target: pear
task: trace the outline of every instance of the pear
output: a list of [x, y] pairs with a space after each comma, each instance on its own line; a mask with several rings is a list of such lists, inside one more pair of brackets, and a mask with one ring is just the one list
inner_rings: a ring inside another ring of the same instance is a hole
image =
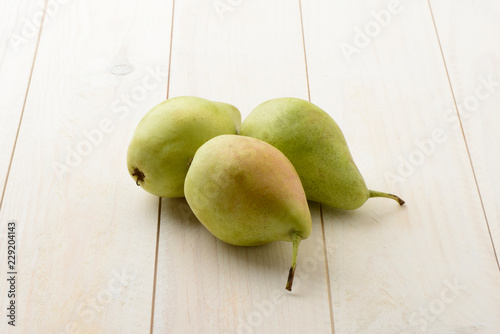
[[350, 210], [357, 209], [372, 197], [386, 197], [395, 200], [402, 206], [405, 202], [395, 195], [368, 189], [363, 178], [354, 162], [341, 129], [328, 113], [310, 102], [296, 98], [277, 98], [265, 102], [256, 107], [247, 117], [242, 124], [240, 134], [260, 139], [269, 143], [277, 148], [287, 156], [294, 166], [299, 175], [308, 199], [316, 202], [323, 203], [335, 208]]
[[184, 181], [190, 162], [198, 148], [211, 138], [223, 134], [237, 134], [241, 123], [241, 115], [237, 108], [229, 104], [210, 101], [202, 98], [189, 96], [182, 96], [169, 99], [152, 108], [142, 119], [138, 124], [128, 148], [127, 155], [128, 171], [137, 184], [147, 191], [155, 195], [163, 197], [184, 197]]
[[286, 289], [291, 291], [299, 243], [310, 235], [312, 226], [310, 212], [304, 191], [298, 175], [290, 161], [279, 150], [264, 142], [253, 138], [234, 135], [221, 135], [210, 140], [200, 147], [195, 155], [186, 177], [184, 192], [187, 201], [196, 217], [214, 236], [227, 243], [239, 246], [255, 246], [277, 241], [289, 241], [293, 243], [293, 254]]

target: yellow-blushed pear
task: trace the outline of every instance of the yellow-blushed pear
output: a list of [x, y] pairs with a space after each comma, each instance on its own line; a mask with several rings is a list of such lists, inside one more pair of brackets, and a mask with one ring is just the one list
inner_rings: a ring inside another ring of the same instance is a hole
[[253, 138], [234, 135], [221, 135], [210, 140], [200, 147], [194, 157], [186, 177], [184, 192], [187, 202], [198, 219], [214, 236], [227, 243], [239, 246], [255, 246], [277, 241], [288, 241], [293, 243], [292, 264], [290, 268], [286, 289], [291, 291], [299, 243], [310, 235], [312, 226], [309, 208], [301, 182], [292, 164], [279, 150], [264, 142]]
[[221, 134], [238, 134], [241, 122], [241, 116], [239, 110], [232, 105], [192, 96], [182, 96], [169, 99], [152, 108], [141, 120], [137, 126], [127, 151], [127, 161], [128, 171], [138, 186], [155, 195], [163, 197], [184, 197], [184, 183], [189, 164], [197, 149], [208, 140]]
[[256, 107], [245, 119], [242, 124], [240, 135], [254, 137], [269, 143], [284, 153], [294, 166], [301, 180], [308, 199], [316, 202], [323, 203], [335, 208], [350, 210], [357, 209], [372, 197], [384, 197], [393, 199], [403, 206], [404, 201], [395, 195], [368, 189], [364, 180], [353, 160], [342, 131], [330, 115], [309, 101], [296, 98], [277, 98], [265, 102]]

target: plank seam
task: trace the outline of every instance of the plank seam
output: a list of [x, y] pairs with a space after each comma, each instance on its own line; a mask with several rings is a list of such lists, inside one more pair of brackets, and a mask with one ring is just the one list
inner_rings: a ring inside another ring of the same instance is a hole
[[169, 98], [170, 78], [171, 67], [172, 53], [173, 37], [174, 21], [174, 14], [175, 4], [175, 0], [173, 0], [172, 5], [172, 11], [171, 32], [170, 37], [169, 56], [168, 70], [167, 85], [167, 93], [166, 97], [167, 99]]
[[[155, 309], [156, 293], [157, 273], [158, 261], [159, 241], [160, 233], [161, 211], [162, 198], [160, 196], [159, 198], [158, 217], [157, 226], [156, 247], [155, 254], [154, 277], [153, 282], [152, 301], [151, 318], [150, 333], [153, 334]], [[175, 0], [172, 1], [171, 24], [170, 36], [169, 55], [168, 69], [167, 82], [167, 86], [166, 99], [168, 100], [169, 96], [170, 80], [171, 67], [172, 51], [173, 34], [174, 22]]]
[[155, 299], [156, 292], [157, 272], [158, 257], [159, 245], [160, 225], [161, 217], [161, 211], [162, 199], [160, 196], [159, 199], [158, 212], [157, 225], [156, 246], [155, 252], [154, 271], [153, 281], [152, 302], [151, 318], [150, 333], [152, 334], [153, 332], [154, 321]]
[[302, 10], [301, 0], [299, 0], [299, 9], [301, 26], [302, 40], [305, 65], [305, 70], [307, 86], [308, 98], [309, 102], [311, 102], [310, 87], [309, 83], [308, 68], [305, 40], [304, 31], [303, 21]]
[[8, 167], [3, 188], [2, 193], [0, 200], [0, 211], [1, 211], [3, 203], [8, 181], [13, 160], [16, 148], [21, 126], [24, 114], [26, 104], [30, 88], [33, 73], [36, 61], [37, 54], [40, 41], [45, 18], [48, 0], [46, 0], [44, 5], [42, 17], [40, 23], [40, 28], [38, 33], [36, 45], [32, 63], [29, 77], [25, 95], [22, 107], [21, 113], [17, 130], [16, 134]]
[[335, 334], [335, 330], [333, 312], [332, 296], [331, 291], [330, 278], [328, 261], [328, 257], [326, 243], [324, 224], [323, 215], [322, 204], [320, 204], [320, 218], [322, 230], [322, 234], [323, 244], [324, 245], [323, 250], [325, 261], [326, 278], [327, 288], [327, 292], [329, 304], [330, 312], [330, 318], [331, 324], [332, 334]]
[[500, 271], [500, 264], [491, 231], [488, 219], [484, 205], [483, 200], [480, 189], [478, 183], [477, 178], [466, 137], [459, 111], [453, 87], [449, 73], [448, 68], [441, 43], [430, 0], [427, 0], [428, 5], [436, 36], [442, 59], [448, 82], [450, 88], [455, 109], [458, 119], [467, 154], [472, 171], [473, 176], [485, 220], [490, 240], [497, 265], [497, 266]]
[[[333, 312], [332, 296], [331, 292], [330, 279], [327, 250], [325, 234], [323, 217], [322, 204], [318, 204], [320, 205], [320, 218], [322, 231], [323, 251], [325, 262], [326, 282], [327, 288], [327, 292], [329, 307], [329, 311], [331, 327], [332, 334], [335, 334], [335, 330]], [[305, 66], [305, 70], [307, 87], [308, 99], [310, 103], [311, 101], [310, 86], [309, 82], [308, 67], [306, 47], [304, 30], [301, 0], [299, 0], [299, 8], [301, 29], [303, 49]]]

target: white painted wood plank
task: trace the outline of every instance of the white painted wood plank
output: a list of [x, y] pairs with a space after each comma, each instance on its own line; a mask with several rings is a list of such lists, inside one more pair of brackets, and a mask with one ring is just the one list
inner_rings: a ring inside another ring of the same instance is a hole
[[[162, 213], [154, 319], [154, 333], [161, 333], [302, 333], [310, 329], [318, 333], [331, 333], [329, 310], [324, 265], [325, 265], [322, 235], [318, 204], [314, 203], [310, 205], [313, 222], [313, 232], [309, 238], [301, 242], [292, 293], [284, 290], [291, 258], [291, 243], [278, 242], [256, 247], [237, 247], [226, 244], [213, 237], [194, 216], [185, 199], [162, 199]], [[330, 244], [330, 251], [334, 252], [334, 247]]]
[[[195, 218], [184, 199], [162, 199], [161, 224], [154, 319], [154, 333], [332, 333], [331, 326], [323, 244], [318, 205], [313, 203], [311, 209], [314, 223], [312, 235], [301, 243], [293, 291], [289, 293], [284, 289], [291, 258], [291, 243], [280, 242], [258, 247], [237, 247], [224, 244], [211, 235]], [[265, 1], [243, 2], [233, 5], [219, 16], [213, 2], [196, 3], [177, 0], [175, 4], [171, 74], [169, 96], [195, 95], [231, 103], [240, 109], [244, 118], [257, 104], [271, 98], [285, 96], [307, 97], [307, 83], [298, 3], [285, 1]]]
[[[243, 1], [209, 1], [205, 3], [186, 4], [184, 0], [176, 2], [176, 11], [174, 31], [172, 63], [170, 97], [196, 94], [201, 96], [234, 104], [240, 110], [243, 119], [254, 107], [266, 100], [277, 97], [288, 96], [307, 98], [307, 84], [303, 51], [299, 8], [296, 3], [281, 1], [266, 2], [262, 1], [250, 3]], [[228, 7], [218, 7], [219, 3], [225, 3]]]
[[[370, 188], [400, 194], [408, 203], [403, 208], [388, 200], [374, 198], [357, 211], [343, 212], [328, 208], [324, 209], [325, 234], [337, 245], [336, 251], [328, 256], [332, 291], [333, 314], [336, 333], [497, 333], [500, 329], [500, 277], [468, 158], [461, 131], [450, 127], [442, 116], [454, 106], [427, 1], [409, 1], [325, 2], [302, 2], [310, 87], [312, 101], [325, 109], [336, 119], [343, 130], [354, 157]], [[371, 29], [371, 36], [363, 37], [357, 30]], [[347, 48], [351, 47], [352, 57], [346, 57], [340, 46]]]
[[[158, 209], [159, 200], [136, 187], [126, 169], [126, 149], [136, 124], [147, 110], [164, 99], [166, 94], [172, 1], [134, 2], [111, 1], [68, 1], [61, 4], [44, 27], [25, 111], [0, 218], [2, 235], [6, 232], [7, 220], [17, 220], [18, 271], [16, 300], [18, 321], [15, 331], [29, 333], [146, 333], [150, 331], [152, 305]], [[3, 278], [0, 289], [4, 304], [7, 293], [7, 282]], [[8, 332], [6, 321], [0, 323], [0, 333]], [[0, 265], [5, 271], [7, 258], [2, 256]], [[0, 247], [6, 250], [6, 239], [1, 237]]]
[[[496, 1], [483, 1], [479, 3], [471, 1], [454, 2], [450, 1], [431, 1], [431, 5], [458, 108], [462, 124], [491, 232], [498, 256], [498, 251], [500, 247], [500, 197], [497, 192], [500, 187], [500, 120], [500, 77], [499, 73], [500, 63], [500, 46], [498, 42], [498, 37], [500, 33], [500, 23], [497, 19], [500, 15], [500, 3]], [[460, 127], [456, 118], [452, 118], [450, 126], [456, 128]]]
[[0, 191], [3, 191], [20, 120], [36, 48], [38, 35], [41, 24], [37, 23], [43, 12], [43, 8], [38, 2], [24, 0], [12, 2], [5, 1], [0, 3], [1, 20], [0, 25], [0, 95], [2, 102], [0, 114]]

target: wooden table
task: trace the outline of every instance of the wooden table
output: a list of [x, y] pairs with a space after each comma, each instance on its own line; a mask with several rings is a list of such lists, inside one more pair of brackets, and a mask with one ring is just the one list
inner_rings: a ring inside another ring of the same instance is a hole
[[[496, 248], [500, 243], [500, 44], [499, 1], [487, 0], [264, 1], [220, 0], [198, 1], [176, 0], [153, 1], [85, 0], [19, 0], [0, 3], [0, 139], [0, 203], [1, 333], [300, 333], [500, 333], [500, 274]], [[255, 248], [232, 247], [215, 239], [195, 218], [184, 199], [159, 199], [136, 187], [126, 168], [126, 150], [133, 130], [146, 111], [166, 98], [191, 94], [236, 105], [244, 117], [260, 102], [285, 95], [308, 99], [329, 112], [343, 130], [357, 164], [370, 188], [396, 193], [408, 201], [404, 208], [389, 200], [372, 199], [356, 211], [344, 212], [310, 202], [313, 225], [312, 236], [301, 244], [293, 293], [283, 289], [291, 256], [291, 243], [279, 242]], [[8, 240], [16, 240], [16, 265], [8, 269]], [[15, 327], [8, 325], [9, 304], [15, 301]], [[13, 282], [15, 298], [8, 297]]]

